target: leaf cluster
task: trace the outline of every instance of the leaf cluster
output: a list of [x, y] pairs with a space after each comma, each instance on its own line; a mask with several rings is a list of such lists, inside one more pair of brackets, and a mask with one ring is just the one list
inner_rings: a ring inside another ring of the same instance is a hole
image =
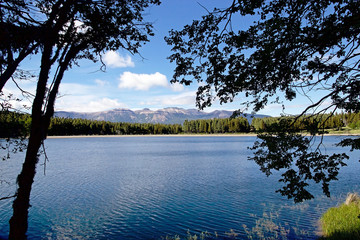
[[[188, 85], [195, 80], [202, 83], [198, 89], [197, 96], [197, 105], [200, 109], [210, 106], [215, 97], [219, 99], [221, 103], [232, 101], [240, 92], [253, 99], [242, 102], [246, 107], [252, 107], [254, 111], [258, 111], [268, 104], [271, 98], [275, 97], [275, 102], [280, 101], [276, 98], [281, 91], [287, 100], [292, 100], [300, 93], [305, 94], [310, 91], [320, 88], [328, 91], [323, 99], [308, 108], [314, 108], [327, 99], [332, 101], [332, 106], [350, 111], [359, 109], [359, 63], [360, 6], [358, 1], [333, 1], [329, 0], [319, 1], [265, 1], [261, 0], [253, 1], [238, 0], [233, 2], [227, 9], [215, 9], [206, 15], [186, 26], [181, 30], [171, 30], [166, 40], [172, 47], [173, 54], [168, 59], [176, 64], [172, 81]], [[246, 29], [241, 29], [236, 25], [245, 16], [254, 15], [257, 20]]]
[[[283, 182], [284, 186], [276, 191], [289, 198], [293, 198], [295, 202], [312, 199], [314, 196], [309, 192], [309, 182], [321, 183], [324, 194], [330, 197], [329, 185], [330, 181], [337, 180], [337, 176], [341, 167], [346, 166], [345, 160], [349, 158], [345, 153], [339, 154], [328, 155], [321, 152], [320, 143], [314, 143], [315, 138], [288, 131], [286, 134], [283, 129], [289, 127], [281, 123], [272, 125], [272, 131], [258, 135], [258, 139], [250, 149], [254, 151], [254, 155], [248, 158], [260, 165], [260, 170], [268, 176], [275, 171], [281, 171], [281, 177], [278, 182]], [[310, 150], [315, 145], [315, 149]]]
[[[299, 95], [307, 97], [312, 101], [298, 116], [289, 120], [286, 116], [271, 126], [266, 126], [267, 134], [260, 134], [258, 142], [253, 146], [254, 155], [251, 159], [258, 163], [261, 169], [268, 175], [274, 170], [284, 170], [281, 180], [286, 185], [278, 191], [298, 202], [313, 197], [307, 189], [310, 181], [321, 183], [325, 194], [329, 195], [328, 183], [335, 179], [347, 156], [343, 154], [329, 156], [322, 153], [318, 147], [311, 148], [311, 139], [317, 134], [323, 134], [327, 120], [339, 109], [356, 114], [360, 109], [360, 2], [355, 0], [325, 0], [317, 1], [285, 0], [263, 1], [233, 0], [230, 6], [222, 9], [216, 8], [209, 12], [199, 20], [195, 20], [180, 30], [171, 30], [165, 40], [172, 48], [173, 52], [168, 59], [176, 64], [172, 81], [188, 85], [195, 81], [199, 82], [196, 103], [200, 109], [211, 106], [214, 100], [218, 99], [221, 104], [234, 101], [238, 97], [244, 111], [248, 110], [259, 111], [269, 104], [274, 103], [284, 104], [281, 97], [289, 101], [293, 100]], [[359, 149], [359, 140], [349, 139], [341, 142], [338, 146], [350, 146], [354, 149]], [[310, 139], [295, 133], [299, 126], [311, 134]], [[318, 99], [310, 99], [315, 91]], [[330, 113], [327, 117], [324, 113]]]
[[144, 21], [143, 12], [148, 6], [161, 4], [159, 0], [125, 0], [121, 1], [111, 0], [58, 0], [41, 0], [27, 1], [9, 0], [0, 2], [0, 92], [7, 80], [14, 76], [15, 72], [19, 71], [19, 65], [27, 56], [41, 52], [53, 45], [50, 62], [70, 67], [74, 64], [78, 64], [78, 59], [88, 59], [94, 61], [101, 59], [101, 54], [107, 50], [116, 50], [121, 48], [133, 54], [138, 53], [138, 49], [145, 43], [149, 41], [148, 36], [153, 36], [152, 24]]

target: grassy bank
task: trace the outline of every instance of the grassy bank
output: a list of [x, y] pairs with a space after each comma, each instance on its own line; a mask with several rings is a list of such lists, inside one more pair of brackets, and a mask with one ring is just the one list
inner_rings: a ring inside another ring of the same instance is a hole
[[331, 240], [360, 239], [360, 197], [356, 194], [349, 194], [345, 202], [341, 205], [337, 207], [330, 208], [327, 212], [325, 212], [320, 221], [323, 235], [322, 239]]
[[353, 129], [346, 127], [344, 127], [339, 130], [337, 129], [333, 129], [327, 130], [328, 134], [341, 135], [360, 135], [360, 129]]

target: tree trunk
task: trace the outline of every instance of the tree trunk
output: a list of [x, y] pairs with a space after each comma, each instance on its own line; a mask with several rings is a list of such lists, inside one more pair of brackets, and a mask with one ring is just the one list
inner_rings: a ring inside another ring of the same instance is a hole
[[46, 111], [44, 114], [41, 107], [43, 107], [46, 89], [46, 85], [51, 64], [50, 58], [51, 52], [51, 46], [44, 50], [42, 61], [42, 65], [38, 83], [36, 96], [33, 103], [32, 112], [32, 122], [30, 136], [26, 155], [22, 170], [17, 180], [18, 186], [16, 198], [13, 203], [13, 215], [10, 221], [10, 228], [9, 239], [26, 239], [26, 234], [28, 226], [28, 209], [30, 206], [30, 194], [32, 185], [36, 171], [36, 166], [38, 162], [38, 153], [41, 146], [46, 137], [48, 128], [50, 124], [50, 120], [53, 115], [56, 96], [63, 76], [70, 62], [82, 48], [86, 48], [87, 44], [85, 43], [76, 46], [72, 46], [68, 52], [64, 56], [64, 61], [58, 65], [60, 66], [58, 73], [54, 78], [54, 82], [53, 87], [48, 96]]
[[10, 228], [9, 239], [26, 239], [26, 234], [28, 226], [28, 210], [30, 206], [30, 194], [36, 171], [36, 165], [38, 162], [38, 151], [40, 147], [42, 142], [42, 138], [41, 134], [31, 135], [29, 141], [26, 156], [22, 169], [22, 170], [17, 179], [18, 185], [17, 194], [16, 198], [13, 203], [13, 215], [10, 221]]
[[45, 46], [42, 54], [41, 67], [37, 86], [36, 95], [32, 107], [32, 119], [30, 135], [25, 159], [22, 170], [17, 179], [18, 188], [16, 193], [16, 197], [13, 203], [13, 215], [9, 221], [10, 225], [9, 239], [21, 240], [26, 238], [26, 234], [28, 226], [28, 209], [30, 206], [30, 194], [36, 171], [36, 165], [38, 162], [38, 152], [43, 141], [46, 137], [46, 131], [48, 127], [47, 121], [45, 120], [42, 109], [46, 92], [46, 86], [48, 79], [51, 66], [52, 43], [50, 41]]
[[[42, 101], [36, 101], [39, 100], [35, 98], [33, 105], [31, 130], [26, 153], [25, 160], [23, 164], [22, 170], [17, 179], [18, 188], [17, 190], [16, 197], [13, 203], [13, 215], [9, 221], [10, 225], [9, 239], [13, 239], [18, 240], [26, 239], [26, 234], [28, 226], [28, 210], [30, 206], [30, 196], [32, 185], [34, 181], [34, 177], [36, 172], [36, 166], [38, 162], [39, 158], [39, 150], [43, 142], [46, 137], [46, 131], [48, 128], [49, 123], [43, 115], [41, 109], [42, 105]], [[36, 93], [39, 94], [39, 91]]]
[[[36, 171], [36, 166], [39, 159], [39, 150], [45, 138], [48, 126], [41, 110], [43, 103], [44, 94], [40, 93], [38, 83], [37, 94], [33, 104], [32, 117], [31, 129], [24, 163], [23, 164], [22, 170], [17, 179], [18, 188], [17, 190], [16, 197], [13, 203], [13, 215], [9, 221], [10, 225], [9, 239], [19, 240], [26, 239], [26, 234], [28, 226], [28, 210], [30, 206], [30, 194]], [[38, 98], [40, 94], [42, 95], [42, 99]]]

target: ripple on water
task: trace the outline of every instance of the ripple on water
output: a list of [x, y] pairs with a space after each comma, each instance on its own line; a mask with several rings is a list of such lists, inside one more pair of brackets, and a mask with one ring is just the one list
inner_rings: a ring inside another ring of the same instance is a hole
[[[287, 239], [315, 239], [316, 222], [326, 208], [336, 204], [339, 199], [318, 198], [303, 205], [294, 205], [274, 192], [279, 186], [276, 176], [266, 178], [253, 163], [247, 160], [248, 151], [246, 147], [251, 145], [255, 138], [222, 137], [218, 138], [162, 138], [112, 138], [52, 139], [47, 143], [49, 159], [46, 177], [39, 171], [36, 177], [32, 194], [30, 214], [29, 238], [34, 239], [158, 239], [166, 236], [185, 235], [188, 230], [198, 234], [204, 231], [216, 232], [225, 238], [232, 228], [241, 238], [246, 238], [243, 223], [250, 230], [267, 221], [292, 230]], [[340, 183], [333, 189], [337, 194], [344, 195], [350, 188], [349, 184], [360, 180], [359, 165], [352, 165], [347, 171], [346, 175], [339, 175]], [[0, 201], [0, 237], [8, 231], [7, 222], [11, 212], [11, 201], [5, 202]], [[16, 164], [5, 162], [8, 174], [17, 172]], [[342, 189], [341, 180], [347, 184], [346, 190]], [[310, 233], [296, 233], [296, 229], [304, 230]]]

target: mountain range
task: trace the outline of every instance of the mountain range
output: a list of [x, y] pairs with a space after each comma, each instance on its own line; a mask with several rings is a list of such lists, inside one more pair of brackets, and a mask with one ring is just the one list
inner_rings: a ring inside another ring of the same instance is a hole
[[[207, 112], [201, 111], [194, 109], [187, 109], [172, 107], [167, 108], [156, 110], [151, 110], [146, 108], [141, 110], [119, 109], [115, 109], [107, 111], [95, 112], [77, 112], [59, 111], [55, 112], [55, 117], [72, 118], [77, 118], [94, 120], [116, 122], [142, 123], [146, 123], [181, 124], [186, 120], [208, 119], [219, 118], [229, 118], [233, 113], [233, 111], [220, 110], [216, 110], [211, 112]], [[257, 115], [245, 114], [250, 124], [253, 117], [259, 118], [270, 117], [266, 115]]]

